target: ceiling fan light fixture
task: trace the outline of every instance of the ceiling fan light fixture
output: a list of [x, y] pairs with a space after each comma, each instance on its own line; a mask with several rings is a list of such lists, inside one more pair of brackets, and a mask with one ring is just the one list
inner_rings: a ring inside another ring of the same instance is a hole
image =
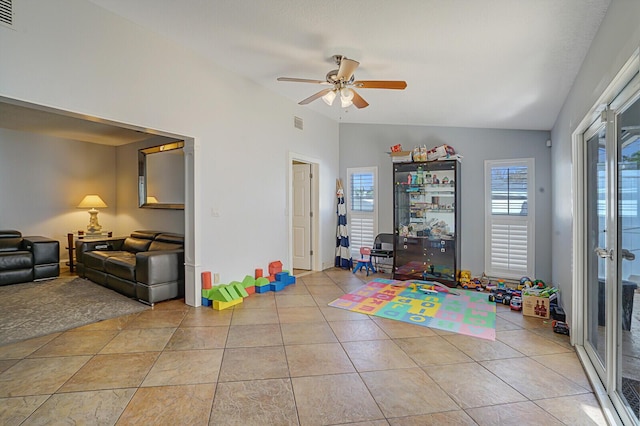
[[334, 90], [327, 93], [323, 96], [322, 97], [323, 101], [328, 105], [331, 106], [333, 102], [336, 97], [336, 91]]
[[341, 106], [344, 108], [351, 106], [353, 103], [352, 101], [354, 97], [354, 92], [351, 90], [347, 88], [342, 88], [340, 91]]

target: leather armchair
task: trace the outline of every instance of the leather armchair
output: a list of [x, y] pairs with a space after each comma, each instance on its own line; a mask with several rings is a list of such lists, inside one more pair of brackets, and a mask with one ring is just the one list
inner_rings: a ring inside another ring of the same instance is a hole
[[59, 241], [39, 236], [31, 236], [23, 237], [20, 231], [12, 230], [0, 230], [0, 285], [6, 285], [54, 278], [59, 276], [60, 269], [59, 260]]

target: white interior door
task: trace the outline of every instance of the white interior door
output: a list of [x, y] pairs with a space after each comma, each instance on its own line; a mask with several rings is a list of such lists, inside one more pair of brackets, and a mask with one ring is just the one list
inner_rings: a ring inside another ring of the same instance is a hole
[[293, 166], [293, 213], [292, 217], [293, 223], [292, 231], [293, 239], [293, 268], [309, 270], [311, 269], [311, 199], [311, 165], [306, 163], [295, 163]]

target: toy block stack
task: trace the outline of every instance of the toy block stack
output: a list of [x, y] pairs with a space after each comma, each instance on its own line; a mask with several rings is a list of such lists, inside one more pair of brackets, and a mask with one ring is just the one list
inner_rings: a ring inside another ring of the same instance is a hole
[[280, 272], [282, 272], [282, 263], [279, 261], [274, 261], [270, 263], [269, 264], [269, 276], [268, 278], [270, 282], [274, 282], [276, 279], [275, 275]]
[[255, 284], [255, 293], [261, 294], [270, 291], [270, 283], [267, 277], [260, 277], [256, 279]]
[[283, 271], [281, 261], [274, 261], [269, 264], [269, 277], [263, 277], [263, 273], [262, 269], [255, 269], [255, 277], [248, 275], [244, 278], [242, 282], [237, 281], [233, 281], [229, 284], [223, 284], [212, 286], [211, 281], [211, 272], [202, 272], [202, 306], [211, 306], [217, 310], [227, 309], [242, 302], [244, 298], [255, 293], [264, 293], [270, 291], [280, 291], [285, 287], [296, 282], [295, 277], [290, 275], [288, 271]]
[[233, 282], [232, 283], [219, 285], [208, 290], [204, 290], [203, 293], [206, 291], [208, 299], [213, 301], [213, 309], [219, 310], [226, 309], [237, 304], [242, 303], [244, 297], [249, 296], [241, 282]]
[[287, 286], [296, 282], [295, 277], [290, 275], [288, 271], [282, 271], [275, 274], [275, 281], [270, 283], [271, 291], [279, 291], [283, 289]]
[[255, 293], [255, 286], [256, 278], [250, 276], [250, 275], [246, 275], [242, 283], [244, 287], [246, 292], [250, 295]]
[[201, 305], [207, 307], [212, 305], [211, 300], [207, 297], [205, 297], [205, 290], [210, 290], [212, 286], [211, 281], [211, 272], [202, 272], [201, 276], [202, 282], [202, 301]]

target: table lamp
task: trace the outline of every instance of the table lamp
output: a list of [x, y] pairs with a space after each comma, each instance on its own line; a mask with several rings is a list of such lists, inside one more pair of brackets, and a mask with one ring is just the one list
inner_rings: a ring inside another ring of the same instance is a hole
[[95, 234], [101, 232], [102, 226], [98, 222], [98, 212], [97, 208], [106, 208], [107, 206], [105, 202], [97, 195], [93, 194], [85, 196], [77, 208], [89, 208], [90, 220], [89, 224], [87, 227], [88, 234]]

